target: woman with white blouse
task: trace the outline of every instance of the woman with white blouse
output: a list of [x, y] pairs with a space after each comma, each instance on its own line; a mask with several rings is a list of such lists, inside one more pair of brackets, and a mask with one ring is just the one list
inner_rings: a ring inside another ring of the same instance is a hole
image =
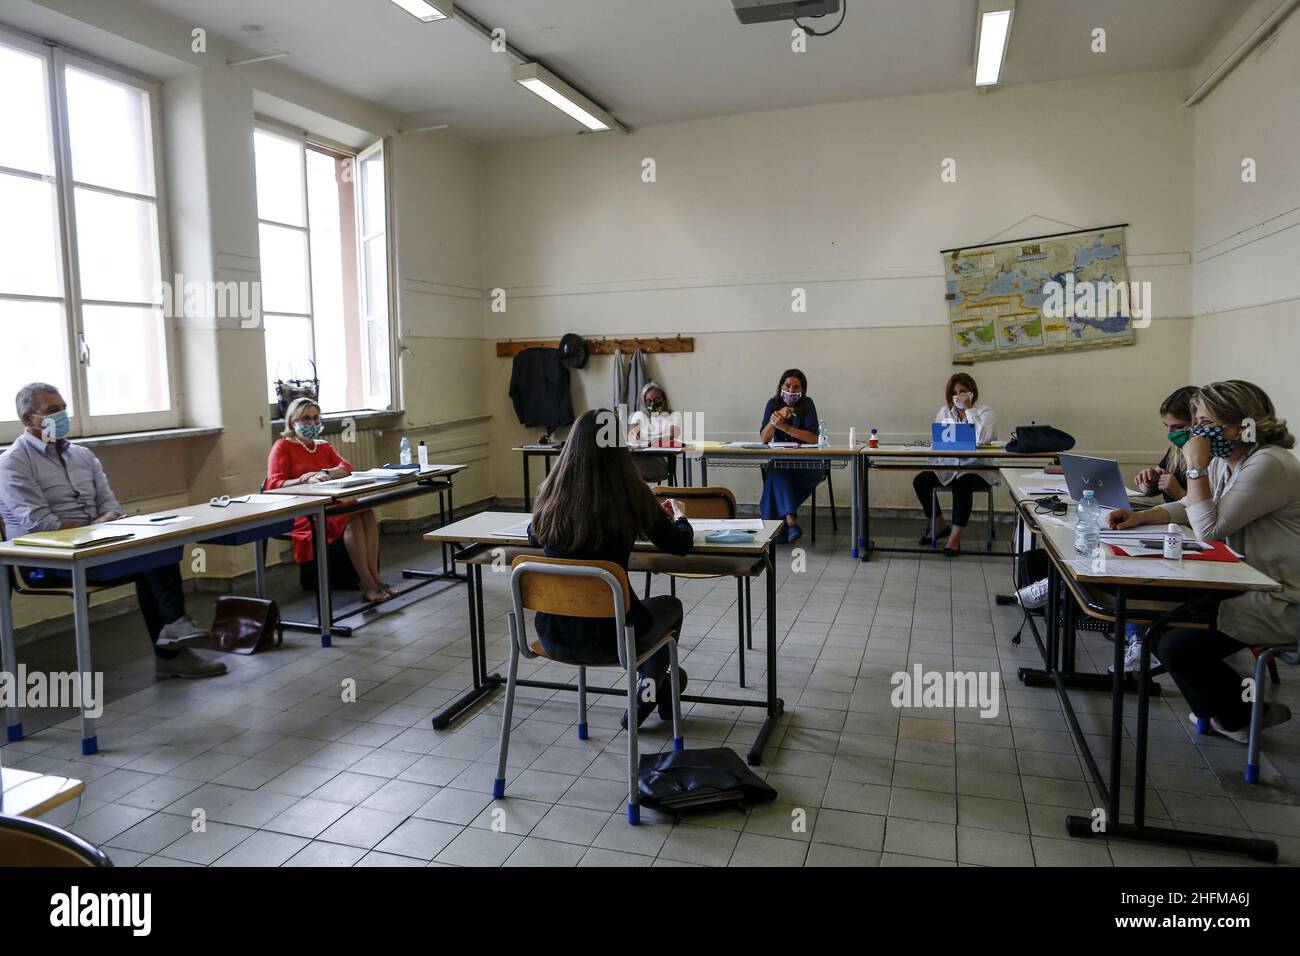
[[[991, 482], [977, 473], [954, 470], [920, 472], [912, 483], [923, 510], [930, 524], [918, 543], [924, 546], [932, 544], [929, 527], [935, 528], [935, 539], [948, 535], [943, 551], [946, 557], [955, 557], [960, 551], [961, 539], [971, 513], [974, 492], [983, 490], [996, 483], [996, 477]], [[950, 376], [945, 391], [945, 400], [934, 419], [937, 424], [966, 423], [976, 425], [976, 444], [990, 444], [996, 440], [996, 415], [990, 407], [979, 402], [978, 386], [971, 375], [960, 372]], [[943, 519], [941, 508], [932, 516], [933, 492], [936, 487], [949, 488], [953, 497], [951, 525], [940, 529]], [[978, 464], [978, 458], [932, 460], [931, 463], [957, 469]]]

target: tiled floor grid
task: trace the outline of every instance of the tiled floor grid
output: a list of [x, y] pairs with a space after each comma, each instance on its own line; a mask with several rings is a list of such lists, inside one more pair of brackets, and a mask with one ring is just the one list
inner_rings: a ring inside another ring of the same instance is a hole
[[[78, 776], [88, 784], [73, 831], [105, 848], [118, 866], [590, 865], [1003, 865], [1086, 866], [1247, 864], [1244, 858], [1065, 835], [1064, 816], [1098, 806], [1053, 691], [1018, 684], [1016, 668], [1039, 663], [1033, 643], [1010, 644], [1021, 613], [992, 601], [1010, 585], [1008, 560], [882, 554], [864, 564], [848, 557], [846, 536], [825, 534], [814, 547], [804, 539], [806, 567], [795, 571], [789, 546], [780, 548], [778, 612], [779, 691], [787, 707], [758, 770], [780, 794], [775, 803], [674, 821], [646, 809], [639, 828], [626, 824], [626, 736], [619, 730], [617, 698], [592, 698], [590, 740], [577, 740], [575, 694], [522, 689], [515, 713], [506, 799], [490, 799], [503, 697], [498, 692], [447, 731], [433, 732], [429, 716], [470, 683], [467, 604], [462, 584], [383, 616], [324, 650], [310, 634], [291, 634], [283, 649], [248, 657], [225, 655], [231, 673], [217, 679], [156, 681], [137, 617], [122, 617], [95, 627], [95, 648], [110, 692], [96, 756], [80, 756], [78, 721], [66, 718], [0, 750], [5, 765]], [[1300, 727], [1294, 722], [1267, 734], [1261, 786], [1242, 783], [1244, 746], [1191, 733], [1185, 704], [1165, 677], [1166, 695], [1152, 701], [1149, 817], [1161, 825], [1267, 837], [1279, 842], [1283, 864], [1300, 861]], [[726, 580], [682, 582], [677, 591], [687, 610], [680, 648], [693, 693], [753, 694], [765, 676], [763, 587], [754, 587], [755, 649], [747, 655], [748, 692], [737, 686], [736, 587]], [[894, 709], [890, 675], [919, 663], [927, 670], [999, 671], [1002, 689], [997, 716], [982, 719], [976, 710]], [[687, 747], [731, 746], [744, 754], [755, 735], [762, 709], [693, 705], [685, 713]], [[485, 573], [488, 652], [494, 669], [505, 672], [507, 576]], [[1104, 755], [1110, 704], [1105, 694], [1078, 693], [1075, 703], [1098, 756]], [[19, 650], [28, 666], [72, 668], [71, 635], [57, 635]], [[1111, 645], [1090, 633], [1081, 642], [1081, 667], [1105, 668]], [[669, 728], [652, 715], [641, 731], [643, 753], [670, 746]], [[1284, 667], [1278, 695], [1300, 712], [1300, 675]], [[573, 668], [524, 661], [520, 672], [572, 682]], [[384, 541], [387, 559], [428, 554], [419, 544]], [[616, 685], [619, 672], [607, 669], [592, 678]], [[342, 700], [348, 678], [355, 680], [356, 702]], [[200, 621], [209, 613], [205, 601], [194, 599]]]

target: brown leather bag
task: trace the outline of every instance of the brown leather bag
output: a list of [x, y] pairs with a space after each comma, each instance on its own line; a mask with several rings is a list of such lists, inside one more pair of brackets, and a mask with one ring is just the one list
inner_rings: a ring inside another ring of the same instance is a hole
[[213, 646], [217, 649], [246, 655], [281, 644], [283, 639], [283, 630], [279, 608], [274, 600], [237, 596], [219, 596], [216, 602], [212, 627]]

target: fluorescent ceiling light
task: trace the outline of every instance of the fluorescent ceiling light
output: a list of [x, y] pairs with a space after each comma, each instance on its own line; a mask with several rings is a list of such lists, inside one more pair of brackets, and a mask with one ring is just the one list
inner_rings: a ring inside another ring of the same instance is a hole
[[512, 79], [544, 100], [580, 122], [590, 131], [605, 131], [613, 129], [626, 133], [626, 128], [611, 115], [572, 87], [536, 63], [526, 63], [512, 67]]
[[1015, 3], [997, 3], [1000, 9], [986, 9], [990, 4], [981, 3], [977, 23], [975, 82], [976, 88], [996, 85], [999, 81], [1007, 50]]
[[451, 0], [439, 0], [437, 5], [427, 0], [390, 0], [399, 7], [424, 22], [430, 22], [448, 18], [452, 13], [453, 4]]

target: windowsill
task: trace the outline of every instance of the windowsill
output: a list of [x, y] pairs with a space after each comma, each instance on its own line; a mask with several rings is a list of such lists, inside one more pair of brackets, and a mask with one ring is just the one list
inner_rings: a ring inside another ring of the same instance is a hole
[[[91, 436], [69, 439], [77, 444], [86, 447], [102, 447], [178, 439], [191, 439], [219, 435], [225, 430], [221, 427], [182, 427]], [[7, 449], [9, 444], [0, 445], [0, 451]]]
[[[399, 420], [405, 413], [403, 409], [390, 409], [386, 410], [358, 410], [329, 413], [322, 413], [321, 418], [326, 425], [341, 423], [349, 419], [363, 427], [373, 427], [377, 424], [383, 424], [390, 420]], [[285, 423], [283, 418], [272, 418], [271, 425], [273, 429], [282, 429]]]

